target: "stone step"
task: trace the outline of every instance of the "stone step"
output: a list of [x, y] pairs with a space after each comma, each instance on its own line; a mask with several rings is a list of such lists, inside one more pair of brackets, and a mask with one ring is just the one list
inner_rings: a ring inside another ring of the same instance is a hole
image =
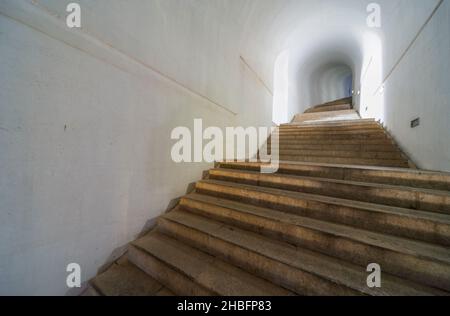
[[306, 122], [296, 122], [294, 121], [290, 123], [286, 124], [281, 124], [280, 127], [324, 127], [345, 126], [365, 126], [365, 125], [369, 126], [374, 124], [378, 124], [378, 122], [374, 119], [347, 119], [349, 120], [341, 119], [343, 120], [328, 121]]
[[329, 105], [320, 107], [312, 108], [304, 112], [307, 114], [312, 113], [328, 112], [331, 111], [336, 111], [351, 110], [352, 108], [353, 107], [349, 104], [337, 104], [335, 105]]
[[356, 129], [350, 130], [339, 130], [336, 129], [332, 130], [275, 130], [274, 133], [282, 136], [299, 135], [331, 135], [329, 134], [338, 135], [384, 135], [385, 131], [381, 129], [374, 129], [354, 130]]
[[391, 167], [406, 168], [410, 167], [408, 161], [401, 159], [392, 160], [382, 159], [351, 158], [342, 158], [330, 156], [328, 157], [320, 157], [292, 155], [279, 155], [279, 159], [283, 161], [301, 162], [322, 163], [329, 163], [349, 165], [357, 165], [378, 166]]
[[322, 134], [311, 134], [313, 135], [304, 134], [294, 135], [296, 134], [279, 135], [279, 139], [292, 140], [349, 140], [363, 140], [388, 139], [387, 135], [383, 133], [369, 134], [341, 134], [326, 133]]
[[236, 183], [212, 180], [204, 180], [196, 183], [196, 193], [203, 194], [256, 206], [268, 208], [297, 215], [372, 231], [449, 246], [450, 242], [450, 215], [413, 210], [365, 202], [359, 202], [351, 200], [335, 198], [326, 196], [295, 192], [263, 187], [259, 187]]
[[345, 127], [365, 127], [380, 126], [378, 122], [373, 119], [351, 119], [349, 120], [323, 121], [319, 121], [315, 122], [314, 121], [308, 122], [294, 122], [286, 124], [283, 124], [278, 127], [282, 128], [321, 128], [326, 127], [324, 128]]
[[178, 270], [174, 269], [142, 249], [131, 244], [130, 243], [128, 251], [128, 259], [135, 265], [162, 284], [172, 292], [177, 294], [179, 296], [214, 296], [218, 294], [203, 287], [194, 281]]
[[339, 99], [324, 103], [325, 104], [318, 105], [314, 107], [320, 107], [332, 105], [345, 104], [352, 104], [353, 98], [351, 97], [347, 97], [345, 98]]
[[289, 291], [246, 272], [227, 263], [215, 257], [188, 246], [174, 239], [157, 232], [151, 232], [150, 234], [132, 243], [136, 251], [140, 251], [151, 257], [155, 258], [169, 267], [185, 276], [189, 279], [208, 291], [217, 295], [226, 296], [281, 296], [294, 295]]
[[231, 263], [302, 295], [445, 295], [445, 292], [395, 277], [387, 273], [383, 273], [383, 287], [370, 289], [366, 283], [367, 276], [366, 267], [360, 266], [310, 250], [273, 239], [207, 218], [176, 209], [162, 217], [159, 222], [160, 227], [168, 234], [193, 246], [225, 259]]
[[[287, 149], [282, 147], [278, 149], [280, 156], [297, 156], [324, 157], [349, 158], [377, 159], [399, 160], [403, 160], [403, 154], [399, 151], [390, 151], [388, 152], [384, 151], [380, 152], [374, 151], [356, 151], [334, 150], [305, 150]], [[273, 151], [269, 150], [269, 154]]]
[[359, 114], [354, 110], [341, 110], [337, 111], [333, 111], [314, 113], [308, 113], [295, 116], [293, 122], [296, 123], [308, 123], [327, 122], [331, 121], [334, 122], [340, 120], [359, 120], [360, 118]]
[[[278, 173], [310, 177], [315, 177], [362, 182], [368, 182], [395, 185], [450, 191], [450, 173], [436, 172], [412, 169], [404, 169], [377, 167], [351, 165], [323, 164], [299, 163], [285, 162], [281, 161], [279, 167]], [[262, 163], [242, 162], [221, 162], [216, 166], [223, 168], [245, 170], [260, 172]]]
[[264, 208], [258, 208], [235, 202], [203, 195], [193, 194], [182, 199], [181, 204], [182, 208], [206, 217], [271, 237], [280, 239], [311, 250], [316, 251], [357, 264], [365, 266], [372, 262], [380, 264], [384, 271], [418, 282], [450, 290], [450, 252], [447, 248], [431, 244], [368, 231], [346, 226], [308, 218]]
[[374, 122], [372, 123], [363, 125], [359, 124], [355, 125], [328, 126], [301, 125], [285, 126], [281, 126], [275, 129], [275, 131], [286, 132], [356, 132], [354, 133], [360, 132], [364, 132], [369, 131], [373, 132], [378, 131], [382, 128], [378, 123]]
[[332, 145], [304, 144], [283, 144], [276, 147], [274, 144], [274, 149], [285, 150], [294, 150], [298, 151], [303, 150], [313, 150], [320, 151], [324, 150], [333, 151], [352, 151], [356, 152], [360, 151], [365, 152], [400, 152], [395, 146], [391, 145], [365, 145], [361, 144], [347, 145]]
[[[359, 139], [348, 139], [332, 140], [323, 138], [314, 140], [315, 139], [306, 139], [302, 140], [298, 139], [287, 139], [282, 136], [279, 140], [279, 145], [287, 145], [291, 146], [302, 145], [320, 145], [324, 146], [329, 145], [386, 145], [392, 146], [396, 148], [391, 140], [387, 138], [383, 139], [365, 139], [367, 140]], [[271, 143], [271, 139], [268, 139], [267, 143], [270, 147]]]
[[135, 266], [128, 262], [125, 262], [120, 264], [115, 263], [108, 268], [108, 270], [94, 278], [91, 282], [92, 286], [100, 295], [109, 296], [170, 296], [175, 294], [168, 290], [160, 283]]
[[265, 174], [258, 172], [242, 170], [236, 170], [221, 168], [209, 170], [209, 178], [217, 180], [232, 181], [238, 183], [248, 184], [306, 193], [322, 195], [358, 201], [367, 202], [440, 213], [450, 214], [450, 192], [443, 191], [382, 184], [331, 179], [278, 174]]

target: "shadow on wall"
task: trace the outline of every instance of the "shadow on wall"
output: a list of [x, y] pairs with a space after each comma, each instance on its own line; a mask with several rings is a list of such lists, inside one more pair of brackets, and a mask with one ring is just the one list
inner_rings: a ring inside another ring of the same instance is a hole
[[[339, 63], [326, 63], [316, 69], [310, 77], [310, 96], [311, 106], [316, 105], [343, 98], [348, 96], [348, 82], [352, 83], [352, 69], [345, 64]], [[351, 92], [351, 85], [350, 90]]]

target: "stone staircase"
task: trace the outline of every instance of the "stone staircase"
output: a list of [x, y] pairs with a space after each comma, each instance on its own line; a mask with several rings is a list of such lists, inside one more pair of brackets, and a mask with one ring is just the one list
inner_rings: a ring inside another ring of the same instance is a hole
[[348, 98], [341, 99], [327, 103], [320, 105], [315, 106], [304, 112], [306, 113], [312, 113], [323, 112], [334, 111], [351, 110], [352, 108], [352, 97]]
[[[297, 116], [291, 124], [279, 126], [280, 169], [277, 174], [261, 174], [261, 163], [241, 162], [217, 163], [204, 179], [197, 183], [193, 192], [183, 197], [173, 210], [161, 216], [155, 229], [129, 245], [127, 254], [91, 281], [85, 295], [203, 295], [253, 296], [328, 295], [450, 295], [450, 174], [416, 170], [379, 123], [372, 120], [361, 120], [356, 112], [348, 108], [336, 110], [343, 103], [334, 102]], [[370, 263], [380, 264], [382, 271], [382, 288], [369, 288], [366, 281], [369, 274], [366, 270]]]

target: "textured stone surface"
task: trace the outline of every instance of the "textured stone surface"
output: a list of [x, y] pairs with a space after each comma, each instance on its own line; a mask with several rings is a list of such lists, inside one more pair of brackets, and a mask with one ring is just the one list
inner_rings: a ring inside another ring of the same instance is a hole
[[[261, 163], [241, 162], [217, 163], [195, 187], [195, 191], [181, 198], [175, 209], [159, 218], [156, 229], [130, 245], [128, 255], [131, 263], [149, 275], [153, 282], [139, 290], [130, 288], [130, 273], [118, 270], [116, 265], [93, 281], [94, 285], [101, 283], [106, 294], [141, 293], [147, 289], [151, 295], [225, 295], [239, 296], [266, 295], [450, 295], [450, 174], [406, 168], [411, 164], [382, 127], [372, 120], [358, 120], [323, 123], [319, 116], [319, 122], [289, 124], [279, 127], [281, 159], [279, 171], [274, 174], [261, 174]], [[382, 288], [369, 288], [366, 283], [367, 267], [371, 263], [378, 263], [382, 270]], [[305, 114], [310, 117], [322, 114], [333, 115], [333, 111]], [[326, 110], [330, 105], [315, 108], [315, 111]]]

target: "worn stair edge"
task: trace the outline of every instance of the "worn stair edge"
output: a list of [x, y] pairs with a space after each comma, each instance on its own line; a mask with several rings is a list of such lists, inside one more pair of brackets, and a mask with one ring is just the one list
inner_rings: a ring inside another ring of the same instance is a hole
[[178, 241], [157, 232], [152, 233], [134, 242], [134, 246], [148, 253], [173, 269], [186, 275], [189, 279], [212, 292], [222, 296], [286, 296], [293, 295], [293, 293], [276, 285], [270, 283], [233, 266], [226, 263], [221, 260], [183, 244]]
[[[305, 149], [299, 150], [293, 149], [279, 148], [278, 151], [280, 155], [293, 156], [300, 155], [298, 156], [321, 157], [350, 158], [365, 159], [393, 160], [403, 160], [403, 156], [401, 152], [392, 150], [388, 152], [379, 151], [350, 151], [335, 149], [337, 150], [323, 149], [313, 150], [309, 149]], [[271, 150], [267, 151], [270, 155]]]
[[349, 110], [353, 109], [351, 108], [353, 107], [349, 104], [339, 104], [335, 105], [329, 105], [321, 107], [313, 108], [308, 110], [304, 112], [304, 114], [319, 113], [334, 111]]
[[288, 155], [280, 155], [280, 159], [286, 161], [310, 162], [321, 163], [339, 163], [347, 165], [349, 164], [360, 165], [364, 165], [381, 166], [390, 167], [407, 168], [409, 165], [407, 160], [387, 160], [375, 159], [353, 158], [347, 158], [325, 157], [296, 156]]
[[120, 264], [114, 263], [103, 273], [95, 277], [91, 282], [92, 286], [100, 293], [105, 296], [154, 296], [164, 288], [164, 286], [133, 265], [127, 262]]
[[271, 150], [286, 151], [296, 151], [297, 153], [303, 151], [335, 151], [339, 152], [343, 151], [352, 152], [364, 152], [387, 153], [400, 153], [399, 149], [391, 145], [363, 145], [359, 144], [347, 145], [331, 145], [295, 144], [282, 144], [276, 145], [274, 144], [273, 148], [267, 147], [269, 154]]
[[446, 295], [443, 291], [423, 286], [385, 274], [384, 275], [384, 287], [371, 289], [367, 287], [366, 281], [367, 275], [364, 268], [322, 254], [267, 238], [260, 235], [184, 212], [174, 211], [160, 219], [160, 225], [168, 232], [189, 243], [216, 255], [222, 256], [247, 270], [254, 272], [281, 283], [295, 291], [305, 295], [354, 295], [358, 294], [373, 295]]
[[272, 135], [278, 135], [280, 139], [291, 140], [315, 140], [313, 141], [320, 140], [352, 140], [384, 140], [388, 138], [384, 133], [360, 134], [342, 134], [326, 133], [308, 134], [304, 133], [298, 134], [281, 134], [275, 133]]
[[188, 197], [181, 204], [182, 208], [207, 217], [211, 217], [224, 223], [250, 230], [265, 235], [283, 240], [308, 249], [326, 254], [361, 265], [366, 265], [371, 262], [376, 262], [383, 266], [383, 271], [432, 286], [450, 289], [450, 253], [447, 248], [431, 244], [388, 235], [363, 230], [341, 225], [275, 211], [265, 208], [253, 208], [230, 201], [210, 202], [193, 197]]
[[[347, 139], [337, 140], [322, 139], [316, 140], [307, 139], [303, 140], [292, 140], [280, 138], [277, 145], [289, 146], [304, 145], [323, 145], [321, 146], [330, 145], [362, 145], [360, 146], [369, 145], [375, 145], [392, 146], [396, 148], [391, 139], [385, 138], [387, 139], [371, 139], [367, 140], [355, 139], [351, 140]], [[272, 145], [271, 138], [267, 142], [268, 146]], [[273, 145], [276, 146], [275, 142]]]
[[[323, 232], [333, 236], [352, 239], [356, 241], [387, 249], [405, 254], [418, 256], [422, 258], [441, 262], [450, 265], [450, 252], [448, 247], [431, 242], [398, 236], [383, 232], [377, 232], [338, 223], [329, 222], [325, 220], [316, 219], [268, 208], [251, 205], [232, 200], [196, 193], [192, 193], [182, 198], [180, 206], [193, 208], [193, 205], [206, 207], [215, 207], [219, 210], [221, 214], [228, 214], [226, 210], [238, 212], [251, 216], [255, 216], [255, 221], [260, 217], [264, 216], [266, 219], [287, 224], [291, 224]], [[450, 224], [446, 225], [444, 238], [448, 241], [450, 240]], [[439, 225], [437, 222], [431, 221], [430, 227]], [[414, 233], [415, 229], [411, 228]], [[418, 225], [420, 228], [420, 221]]]
[[345, 121], [337, 121], [335, 125], [333, 122], [309, 123], [298, 123], [286, 125], [281, 125], [276, 127], [276, 130], [285, 131], [322, 131], [327, 130], [331, 131], [335, 130], [337, 131], [341, 130], [343, 131], [358, 130], [362, 131], [367, 130], [379, 130], [380, 128], [379, 124], [376, 121], [372, 120], [369, 122], [358, 123], [358, 120], [353, 120], [345, 124]]
[[213, 180], [205, 180], [197, 183], [196, 192], [222, 198], [273, 209], [315, 219], [324, 220], [367, 230], [395, 235], [447, 245], [449, 244], [449, 215], [405, 209], [395, 207], [328, 197], [303, 193], [297, 193], [269, 188], [264, 188]]
[[315, 129], [307, 130], [288, 130], [278, 129], [273, 132], [273, 134], [284, 136], [307, 136], [338, 135], [342, 135], [346, 136], [357, 135], [382, 135], [386, 132], [383, 129], [379, 128], [377, 129], [373, 129], [351, 130], [319, 130]]
[[329, 121], [307, 122], [297, 122], [293, 121], [292, 123], [284, 124], [280, 125], [280, 127], [292, 127], [313, 126], [317, 126], [321, 127], [323, 126], [327, 127], [332, 126], [346, 126], [350, 125], [354, 126], [359, 125], [370, 125], [377, 122], [376, 121], [375, 119], [352, 119], [348, 120], [344, 119], [343, 120]]
[[128, 253], [128, 259], [135, 265], [169, 289], [172, 292], [180, 296], [216, 296], [217, 294], [206, 289], [193, 281], [182, 273], [173, 269], [164, 263], [143, 250], [133, 245], [130, 245]]
[[450, 192], [444, 191], [410, 187], [389, 185], [377, 183], [359, 182], [312, 177], [308, 177], [279, 174], [264, 174], [259, 172], [219, 168], [209, 170], [209, 178], [215, 180], [230, 181], [239, 183], [286, 190], [297, 192], [323, 195], [352, 200], [420, 210], [446, 214], [450, 214]]
[[[335, 164], [311, 163], [280, 161], [278, 173], [306, 176], [315, 176], [340, 180], [346, 180], [360, 182], [371, 182], [395, 185], [414, 186], [445, 191], [450, 191], [450, 173], [406, 168], [396, 168], [373, 166], [347, 165]], [[266, 164], [259, 162], [218, 162], [218, 167], [234, 169], [241, 169], [255, 171], [261, 171], [261, 166]], [[406, 183], [415, 183], [409, 185]]]

